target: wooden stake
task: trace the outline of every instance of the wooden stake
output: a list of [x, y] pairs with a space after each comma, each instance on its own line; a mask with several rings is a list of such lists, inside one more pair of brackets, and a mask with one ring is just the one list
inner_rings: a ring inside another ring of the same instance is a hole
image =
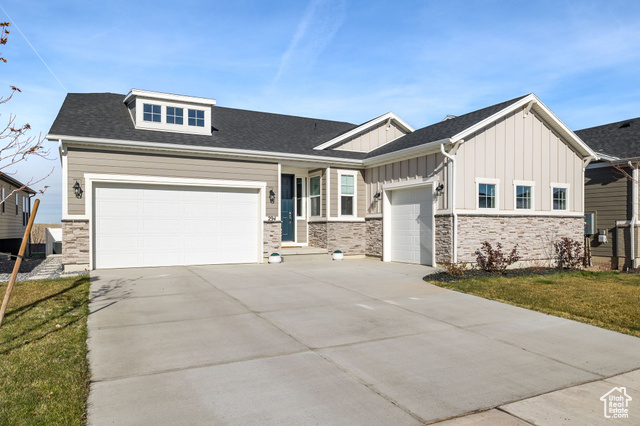
[[36, 199], [34, 203], [32, 214], [29, 219], [25, 232], [13, 270], [2, 304], [0, 311], [0, 327], [2, 324], [3, 318], [8, 305], [12, 290], [16, 280], [17, 276], [27, 245], [34, 220], [39, 206], [40, 200]]

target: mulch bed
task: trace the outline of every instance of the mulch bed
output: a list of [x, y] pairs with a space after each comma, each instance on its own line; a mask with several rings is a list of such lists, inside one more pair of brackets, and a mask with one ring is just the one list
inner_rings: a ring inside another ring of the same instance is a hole
[[503, 274], [487, 272], [479, 269], [470, 269], [465, 271], [463, 275], [456, 276], [450, 275], [446, 272], [441, 272], [425, 276], [424, 281], [430, 282], [434, 281], [441, 282], [448, 282], [457, 281], [475, 278], [502, 277], [516, 277], [538, 275], [536, 276], [555, 274], [563, 271], [562, 269], [554, 268], [522, 268], [518, 269], [509, 269]]
[[[21, 273], [28, 273], [32, 271], [45, 259], [43, 258], [37, 258], [27, 258], [22, 260], [21, 265], [19, 271]], [[13, 272], [13, 268], [15, 263], [15, 258], [12, 257], [10, 261], [4, 258], [0, 258], [0, 274], [9, 274]]]

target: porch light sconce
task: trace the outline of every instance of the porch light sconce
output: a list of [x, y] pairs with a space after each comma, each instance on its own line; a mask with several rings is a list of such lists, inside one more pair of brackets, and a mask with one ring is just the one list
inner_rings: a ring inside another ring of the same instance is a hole
[[378, 201], [380, 199], [381, 195], [380, 191], [379, 193], [378, 191], [373, 197], [375, 201]]
[[77, 179], [73, 187], [76, 198], [81, 199], [82, 197], [83, 191], [81, 187], [79, 181], [78, 183]]
[[437, 195], [441, 195], [444, 189], [444, 185], [445, 184], [441, 183], [435, 188]]
[[269, 199], [271, 204], [274, 204], [275, 202], [275, 193], [272, 188], [271, 190], [270, 188], [269, 193]]

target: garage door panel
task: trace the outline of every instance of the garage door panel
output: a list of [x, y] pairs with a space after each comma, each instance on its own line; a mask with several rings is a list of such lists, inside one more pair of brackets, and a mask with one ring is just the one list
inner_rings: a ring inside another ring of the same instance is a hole
[[258, 255], [260, 220], [258, 191], [249, 189], [203, 188], [168, 186], [104, 184], [96, 186], [94, 197], [94, 229], [95, 268], [133, 267], [230, 263], [250, 263], [258, 261]]
[[390, 218], [391, 225], [390, 252], [392, 261], [426, 264], [431, 265], [433, 261], [433, 212], [432, 195], [430, 187], [412, 189], [398, 190], [392, 191], [390, 198], [391, 207]]

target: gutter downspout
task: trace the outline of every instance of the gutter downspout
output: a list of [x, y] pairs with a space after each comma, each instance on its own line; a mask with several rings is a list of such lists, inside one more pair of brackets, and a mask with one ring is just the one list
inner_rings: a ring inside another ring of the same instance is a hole
[[[451, 179], [449, 184], [451, 188], [450, 194], [451, 198], [450, 206], [452, 211], [453, 221], [452, 244], [453, 242], [453, 257], [452, 262], [457, 264], [457, 241], [458, 215], [455, 207], [456, 193], [456, 183], [455, 185], [456, 167], [455, 156], [446, 152], [444, 148], [444, 142], [440, 146], [440, 150], [443, 155], [451, 161]], [[456, 142], [451, 151], [455, 153], [458, 145], [465, 140], [461, 140]]]
[[630, 240], [631, 238], [630, 246], [631, 268], [635, 269], [637, 266], [636, 262], [635, 243], [635, 227], [638, 220], [638, 187], [639, 183], [638, 178], [638, 166], [634, 166], [630, 160], [628, 163], [631, 168], [632, 166], [632, 213], [630, 233]]

